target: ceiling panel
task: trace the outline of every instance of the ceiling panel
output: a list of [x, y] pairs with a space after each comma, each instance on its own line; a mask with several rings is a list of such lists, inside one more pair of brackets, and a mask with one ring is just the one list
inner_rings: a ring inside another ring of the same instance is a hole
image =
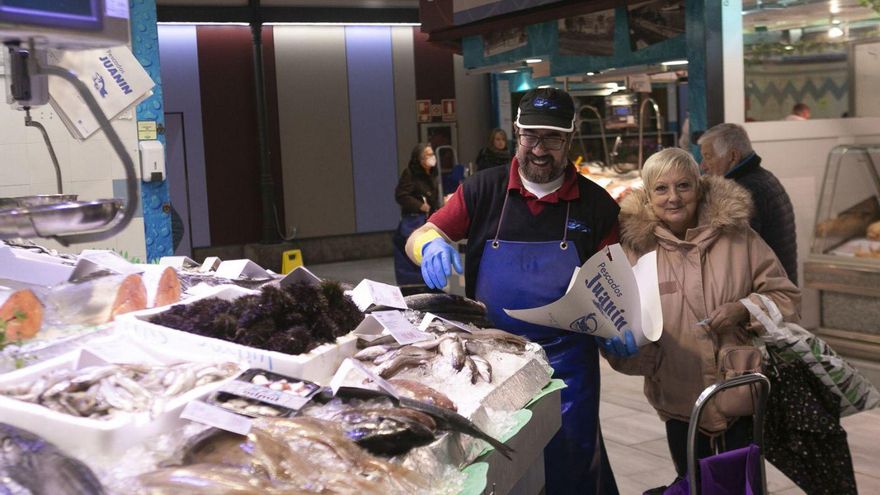
[[[261, 0], [261, 5], [269, 7], [306, 7], [349, 8], [353, 7], [370, 8], [418, 8], [419, 0]], [[187, 6], [210, 7], [239, 7], [248, 5], [248, 0], [157, 0], [157, 4], [161, 6]]]

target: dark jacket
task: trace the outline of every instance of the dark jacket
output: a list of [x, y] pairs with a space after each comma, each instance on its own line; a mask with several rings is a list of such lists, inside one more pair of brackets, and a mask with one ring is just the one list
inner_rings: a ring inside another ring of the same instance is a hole
[[401, 215], [424, 213], [420, 210], [423, 203], [423, 198], [429, 204], [431, 213], [439, 208], [439, 202], [436, 178], [426, 173], [420, 164], [410, 164], [402, 173], [395, 191], [395, 196], [396, 200], [401, 206]]
[[781, 262], [790, 280], [797, 286], [797, 244], [794, 212], [789, 196], [777, 178], [770, 171], [760, 166], [761, 158], [755, 153], [742, 164], [727, 173], [726, 177], [734, 180], [750, 192], [754, 205], [754, 213], [750, 220], [750, 225], [772, 249]]
[[498, 166], [505, 166], [510, 165], [511, 159], [511, 154], [506, 150], [499, 151], [488, 147], [485, 147], [480, 150], [476, 159], [477, 170], [479, 171]]

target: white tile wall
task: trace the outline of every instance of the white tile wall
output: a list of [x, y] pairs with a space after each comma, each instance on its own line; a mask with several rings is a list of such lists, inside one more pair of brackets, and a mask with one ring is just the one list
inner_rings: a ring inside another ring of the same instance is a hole
[[14, 197], [23, 196], [31, 194], [29, 185], [24, 185], [12, 186], [0, 185], [0, 197]]
[[[82, 143], [73, 138], [52, 108], [48, 106], [32, 109], [31, 116], [45, 126], [57, 155], [62, 173], [64, 192], [78, 194], [85, 200], [112, 197], [112, 179], [125, 177], [124, 169], [103, 133], [98, 133]], [[24, 122], [24, 112], [13, 109], [0, 100], [0, 197], [18, 196], [32, 194], [50, 194], [56, 192], [54, 169], [39, 130], [25, 127]], [[146, 259], [143, 218], [135, 218], [125, 230], [115, 237], [92, 245], [77, 245], [65, 248], [50, 240], [35, 241], [67, 252], [77, 252], [87, 248], [103, 248], [124, 251], [142, 260]], [[113, 121], [113, 125], [133, 159], [138, 176], [136, 120], [133, 118]], [[5, 82], [0, 74], [0, 87]]]
[[[51, 183], [50, 188], [41, 192], [46, 193], [55, 193], [55, 189], [56, 173], [50, 157], [48, 149], [41, 137], [39, 142], [30, 142], [26, 143], [27, 163], [35, 165], [24, 167], [30, 173], [30, 183], [34, 184]], [[69, 143], [64, 140], [54, 139], [52, 144], [56, 154], [62, 174], [62, 180], [68, 180], [68, 165], [70, 161]], [[38, 129], [28, 129], [27, 133], [41, 135]]]
[[30, 180], [29, 174], [26, 166], [27, 156], [25, 145], [9, 144], [0, 145], [0, 185], [24, 185], [29, 184]]

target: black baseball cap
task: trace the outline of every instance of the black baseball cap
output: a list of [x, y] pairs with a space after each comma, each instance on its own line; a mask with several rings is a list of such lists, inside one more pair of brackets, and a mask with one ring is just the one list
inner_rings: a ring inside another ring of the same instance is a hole
[[567, 92], [554, 88], [536, 88], [528, 91], [520, 101], [516, 122], [518, 127], [524, 129], [550, 129], [565, 132], [574, 132], [575, 112], [573, 99]]

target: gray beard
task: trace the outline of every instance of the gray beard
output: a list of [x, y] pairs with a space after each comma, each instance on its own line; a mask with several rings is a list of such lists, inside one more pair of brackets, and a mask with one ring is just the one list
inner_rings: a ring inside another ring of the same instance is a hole
[[529, 153], [525, 153], [519, 160], [520, 170], [523, 175], [528, 181], [540, 184], [544, 184], [552, 181], [561, 176], [564, 172], [565, 165], [568, 163], [564, 157], [562, 162], [557, 161], [553, 163], [551, 167], [545, 169], [533, 165], [529, 157]]

